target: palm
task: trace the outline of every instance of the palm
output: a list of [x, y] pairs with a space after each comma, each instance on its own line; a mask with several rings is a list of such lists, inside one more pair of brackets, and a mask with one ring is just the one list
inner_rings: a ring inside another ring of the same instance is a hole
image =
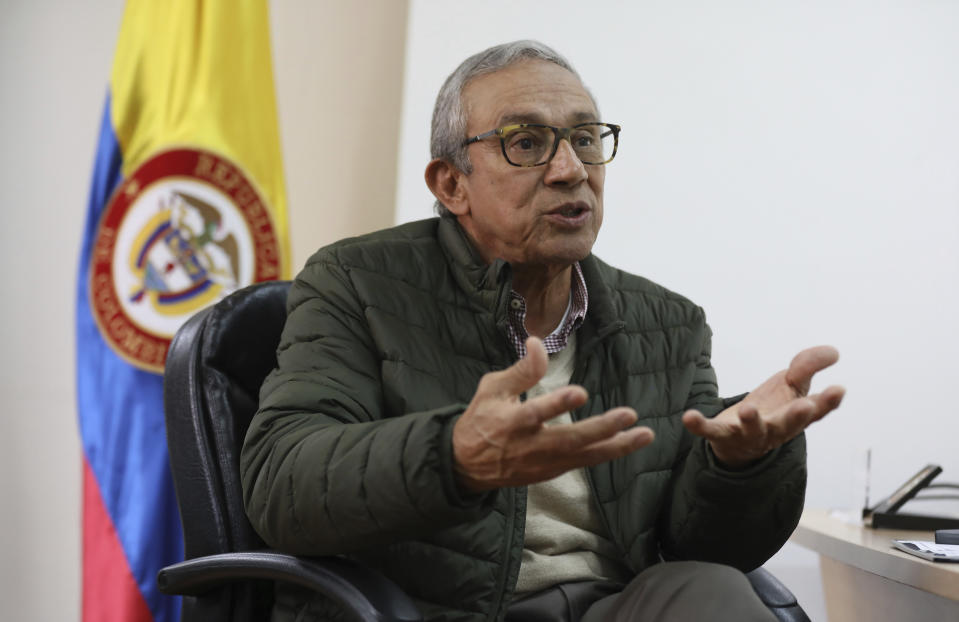
[[691, 432], [707, 439], [718, 459], [731, 468], [744, 466], [795, 437], [811, 424], [838, 407], [844, 394], [843, 387], [831, 386], [819, 394], [808, 395], [813, 375], [838, 361], [838, 352], [830, 346], [819, 346], [802, 351], [791, 362], [789, 368], [776, 373], [749, 394], [744, 400], [720, 413], [713, 419], [707, 419], [697, 411], [688, 411], [683, 418], [684, 423]]

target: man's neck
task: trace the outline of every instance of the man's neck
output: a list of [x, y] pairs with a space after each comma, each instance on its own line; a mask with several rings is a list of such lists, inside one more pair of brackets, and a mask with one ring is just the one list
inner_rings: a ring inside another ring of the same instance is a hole
[[526, 305], [525, 325], [529, 335], [544, 338], [556, 329], [562, 320], [568, 306], [571, 288], [572, 266], [568, 266], [555, 270], [542, 270], [530, 271], [518, 269], [514, 270], [513, 289], [524, 298]]

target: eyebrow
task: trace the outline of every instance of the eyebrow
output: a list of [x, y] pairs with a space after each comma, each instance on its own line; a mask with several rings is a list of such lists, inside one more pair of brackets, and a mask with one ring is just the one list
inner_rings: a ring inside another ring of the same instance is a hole
[[[530, 123], [548, 125], [546, 119], [539, 113], [535, 112], [508, 113], [499, 118], [498, 125], [501, 127], [507, 125], [526, 123]], [[571, 114], [571, 118], [574, 125], [585, 122], [599, 122], [596, 113], [591, 111], [582, 111]]]

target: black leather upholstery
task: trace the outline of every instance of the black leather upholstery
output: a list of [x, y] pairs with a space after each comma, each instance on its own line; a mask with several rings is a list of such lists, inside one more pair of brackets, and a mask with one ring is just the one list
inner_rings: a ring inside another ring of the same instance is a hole
[[761, 567], [750, 572], [746, 575], [752, 585], [754, 590], [760, 598], [781, 622], [810, 622], [810, 619], [798, 603], [796, 598], [787, 587], [768, 571]]
[[[192, 558], [222, 552], [261, 548], [265, 546], [246, 519], [239, 476], [239, 453], [246, 430], [257, 408], [259, 385], [276, 363], [275, 351], [286, 315], [285, 298], [290, 284], [286, 282], [270, 282], [242, 290], [194, 316], [178, 331], [168, 354], [164, 390], [168, 442], [182, 518], [191, 525], [184, 533], [186, 558]], [[206, 485], [181, 485], [180, 472], [201, 481]]]
[[167, 358], [164, 386], [167, 439], [184, 536], [186, 561], [160, 570], [157, 583], [163, 593], [183, 595], [182, 622], [247, 622], [268, 620], [273, 598], [273, 581], [284, 580], [321, 592], [342, 605], [359, 620], [410, 621], [422, 619], [411, 600], [384, 576], [344, 558], [303, 559], [267, 550], [245, 516], [239, 473], [239, 453], [249, 423], [256, 411], [260, 384], [276, 363], [275, 352], [286, 317], [285, 301], [290, 282], [269, 282], [246, 287], [196, 315], [180, 328], [172, 343]]
[[[344, 558], [299, 558], [267, 550], [245, 516], [239, 473], [239, 454], [248, 425], [257, 409], [259, 388], [265, 376], [276, 366], [276, 349], [286, 317], [285, 302], [290, 282], [280, 281], [255, 284], [239, 291], [194, 316], [178, 330], [167, 357], [164, 386], [167, 439], [184, 536], [186, 561], [160, 570], [157, 583], [163, 593], [184, 595], [181, 622], [251, 622], [269, 619], [274, 581], [288, 581], [327, 595], [363, 621], [414, 621], [422, 618], [410, 599], [393, 583], [378, 573]], [[758, 594], [782, 622], [810, 622], [790, 591], [767, 571], [761, 568], [746, 574]]]

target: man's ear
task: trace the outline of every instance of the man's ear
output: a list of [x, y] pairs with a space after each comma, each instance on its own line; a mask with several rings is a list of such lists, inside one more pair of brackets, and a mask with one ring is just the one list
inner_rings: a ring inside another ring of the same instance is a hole
[[427, 166], [425, 172], [425, 181], [433, 195], [452, 213], [458, 216], [468, 213], [469, 208], [464, 185], [466, 175], [449, 162], [441, 159], [434, 159]]

